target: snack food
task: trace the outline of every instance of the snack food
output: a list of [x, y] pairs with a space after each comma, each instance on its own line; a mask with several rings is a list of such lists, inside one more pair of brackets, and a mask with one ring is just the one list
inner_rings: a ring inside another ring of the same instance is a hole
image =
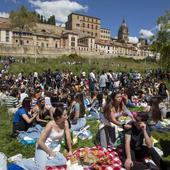
[[71, 164], [74, 164], [78, 163], [77, 157], [74, 155], [73, 154], [70, 158]]

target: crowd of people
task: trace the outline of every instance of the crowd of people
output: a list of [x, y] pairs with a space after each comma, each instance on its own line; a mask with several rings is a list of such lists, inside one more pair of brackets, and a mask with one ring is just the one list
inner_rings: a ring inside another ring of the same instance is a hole
[[[150, 155], [158, 168], [161, 169], [161, 158], [153, 147], [150, 130], [156, 130], [161, 121], [169, 116], [168, 110], [169, 104], [169, 93], [166, 86], [162, 81], [162, 77], [158, 73], [154, 75], [149, 72], [143, 76], [138, 72], [125, 73], [108, 71], [108, 72], [101, 71], [101, 73], [96, 74], [94, 69], [88, 74], [83, 72], [79, 75], [75, 75], [71, 72], [67, 70], [63, 71], [58, 70], [54, 71], [48, 70], [42, 73], [33, 72], [26, 76], [23, 71], [17, 75], [9, 74], [5, 73], [9, 66], [14, 60], [10, 58], [5, 59], [3, 69], [1, 70], [0, 83], [0, 101], [1, 105], [6, 105], [9, 111], [13, 113], [13, 118], [11, 123], [13, 124], [12, 136], [16, 138], [21, 131], [26, 131], [30, 128], [38, 124], [45, 128], [36, 143], [35, 160], [25, 159], [18, 163], [19, 166], [27, 170], [34, 170], [32, 169], [42, 170], [49, 165], [54, 165], [58, 166], [66, 163], [66, 159], [60, 151], [60, 139], [64, 136], [66, 140], [68, 155], [72, 155], [72, 143], [70, 131], [80, 131], [86, 124], [88, 120], [95, 120], [100, 122], [99, 132], [99, 142], [102, 147], [114, 146], [116, 139], [119, 134], [119, 129], [122, 129], [124, 133], [122, 140], [124, 153], [122, 161], [123, 165], [126, 169], [146, 169], [149, 167], [143, 161], [145, 157]], [[129, 108], [138, 107], [142, 108], [143, 112], [131, 112]], [[121, 121], [123, 117], [128, 118], [129, 121]], [[142, 143], [145, 139], [145, 145]]]

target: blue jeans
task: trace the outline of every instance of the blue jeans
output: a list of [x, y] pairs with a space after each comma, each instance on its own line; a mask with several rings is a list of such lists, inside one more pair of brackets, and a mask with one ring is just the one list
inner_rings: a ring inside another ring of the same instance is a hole
[[71, 130], [74, 131], [78, 131], [83, 127], [86, 125], [86, 119], [84, 118], [80, 118], [78, 119], [76, 124], [71, 124]]
[[126, 105], [128, 107], [132, 107], [132, 108], [137, 106], [135, 104], [131, 102], [132, 101], [128, 99], [128, 101]]
[[66, 163], [66, 159], [63, 155], [62, 153], [58, 152], [56, 154], [54, 158], [50, 159], [48, 157], [47, 153], [43, 150], [39, 148], [37, 148], [35, 152], [35, 161], [34, 161], [31, 159], [24, 159], [20, 162], [17, 163], [17, 165], [21, 167], [25, 170], [44, 170], [46, 166], [58, 166], [65, 165]]
[[85, 118], [88, 120], [100, 119], [100, 118], [99, 114], [92, 110], [89, 111], [90, 114]]

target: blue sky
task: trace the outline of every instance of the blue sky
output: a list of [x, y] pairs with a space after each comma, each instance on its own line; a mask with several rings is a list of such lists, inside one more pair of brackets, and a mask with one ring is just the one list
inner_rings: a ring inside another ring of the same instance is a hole
[[63, 23], [66, 21], [68, 13], [74, 12], [94, 16], [101, 18], [102, 23], [102, 27], [111, 29], [112, 38], [117, 36], [118, 29], [121, 23], [123, 18], [124, 18], [129, 28], [129, 34], [132, 38], [139, 37], [140, 33], [143, 33], [146, 37], [151, 35], [154, 33], [156, 26], [156, 21], [159, 16], [164, 15], [166, 10], [170, 10], [170, 0], [1, 0], [0, 11], [0, 16], [6, 16], [11, 10], [15, 10], [22, 5], [24, 5], [31, 10], [35, 10], [40, 13], [47, 17], [54, 14], [58, 23]]

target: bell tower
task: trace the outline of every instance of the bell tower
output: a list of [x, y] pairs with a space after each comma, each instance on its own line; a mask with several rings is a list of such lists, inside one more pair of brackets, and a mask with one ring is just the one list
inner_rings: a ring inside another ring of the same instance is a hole
[[126, 23], [124, 19], [123, 20], [119, 29], [118, 34], [118, 41], [122, 43], [127, 43], [128, 41], [128, 37], [129, 33], [128, 32], [128, 28]]

